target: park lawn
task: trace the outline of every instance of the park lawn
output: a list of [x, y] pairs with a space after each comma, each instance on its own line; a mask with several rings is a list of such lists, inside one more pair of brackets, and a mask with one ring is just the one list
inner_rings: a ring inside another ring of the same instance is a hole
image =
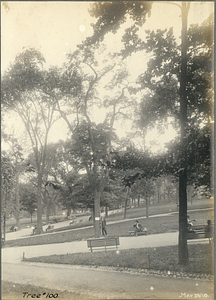
[[[154, 203], [153, 205], [149, 205], [148, 212], [149, 210], [149, 215], [153, 215], [166, 213], [173, 212], [178, 212], [176, 203], [171, 202], [173, 203], [166, 203], [162, 204], [158, 203]], [[139, 207], [128, 209], [127, 210], [127, 219], [134, 218], [138, 217], [137, 218], [146, 216], [146, 208], [144, 207]], [[204, 200], [203, 202], [197, 201], [199, 202], [194, 201], [193, 204], [189, 203], [188, 204], [188, 212], [189, 216], [191, 214], [190, 210], [208, 208], [212, 208], [213, 206], [213, 202], [210, 202], [210, 200], [206, 202]], [[111, 221], [120, 220], [123, 218], [123, 211], [114, 214], [110, 214], [107, 218], [107, 221]]]
[[[146, 248], [123, 250], [98, 251], [85, 253], [77, 253], [62, 255], [55, 255], [31, 258], [25, 260], [25, 261], [32, 262], [50, 263], [59, 264], [76, 265], [95, 266], [102, 266], [113, 267], [121, 270], [124, 269], [147, 269], [167, 272], [172, 272], [171, 276], [175, 274], [178, 278], [179, 272], [183, 272], [189, 274], [195, 274], [199, 278], [208, 277], [208, 275], [213, 275], [214, 268], [213, 263], [214, 248], [212, 244], [194, 244], [188, 245], [189, 255], [189, 265], [186, 267], [181, 267], [178, 263], [178, 246], [172, 246], [152, 248]], [[149, 264], [148, 257], [150, 260], [150, 267]]]
[[[57, 232], [49, 233], [45, 233], [40, 235], [30, 236], [27, 238], [22, 238], [14, 240], [10, 240], [5, 242], [5, 247], [38, 245], [69, 242], [77, 240], [86, 240], [90, 238], [94, 237], [94, 230], [92, 226], [92, 223], [88, 221], [86, 224], [87, 227], [72, 229], [71, 230], [72, 226], [66, 230]], [[147, 228], [149, 234], [156, 234], [170, 232], [174, 232], [178, 231], [178, 214], [175, 213], [170, 215], [157, 217], [153, 217], [145, 219], [141, 219], [137, 218], [142, 226]], [[121, 220], [121, 222], [110, 224], [107, 225], [108, 236], [129, 236], [128, 228], [134, 224], [134, 220], [129, 220]], [[214, 211], [212, 210], [201, 210], [197, 211], [190, 212], [191, 219], [196, 219], [198, 224], [203, 224], [209, 219], [213, 220], [215, 218], [213, 217]], [[80, 225], [84, 227], [84, 224]]]

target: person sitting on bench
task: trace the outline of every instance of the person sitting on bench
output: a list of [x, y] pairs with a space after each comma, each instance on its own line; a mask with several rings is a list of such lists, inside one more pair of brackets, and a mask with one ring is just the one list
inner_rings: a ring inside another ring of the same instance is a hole
[[135, 227], [135, 234], [138, 232], [142, 232], [143, 230], [142, 226], [141, 225], [138, 221], [137, 219], [133, 226]]
[[191, 222], [195, 221], [196, 223], [196, 219], [192, 220], [191, 221], [190, 216], [187, 216], [187, 227], [188, 231], [192, 230], [193, 223]]
[[50, 230], [51, 228], [52, 230], [52, 227], [49, 222], [47, 229], [46, 227], [46, 231]]

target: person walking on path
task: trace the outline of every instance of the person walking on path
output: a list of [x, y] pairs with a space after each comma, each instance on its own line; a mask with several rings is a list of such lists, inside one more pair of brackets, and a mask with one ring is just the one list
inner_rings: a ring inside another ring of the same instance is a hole
[[102, 235], [105, 236], [107, 235], [106, 225], [106, 221], [104, 217], [102, 217], [101, 223], [102, 231]]

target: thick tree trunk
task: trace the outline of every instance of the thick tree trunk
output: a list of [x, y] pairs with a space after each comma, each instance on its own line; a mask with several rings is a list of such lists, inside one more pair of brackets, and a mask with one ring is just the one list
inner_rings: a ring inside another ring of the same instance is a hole
[[185, 169], [183, 170], [182, 170], [179, 176], [179, 197], [180, 201], [179, 210], [179, 263], [182, 265], [187, 265], [188, 263], [188, 257], [187, 236], [187, 195], [186, 191], [187, 183], [187, 170]]
[[186, 163], [187, 153], [187, 138], [186, 140], [187, 132], [187, 95], [186, 91], [187, 73], [187, 41], [186, 37], [187, 31], [187, 18], [189, 6], [189, 2], [182, 2], [182, 40], [181, 59], [182, 57], [181, 66], [180, 89], [180, 118], [181, 134], [182, 162], [180, 166], [181, 170], [179, 174], [179, 248], [178, 246], [179, 254], [179, 265], [187, 265], [189, 260], [188, 258], [187, 237], [187, 167]]

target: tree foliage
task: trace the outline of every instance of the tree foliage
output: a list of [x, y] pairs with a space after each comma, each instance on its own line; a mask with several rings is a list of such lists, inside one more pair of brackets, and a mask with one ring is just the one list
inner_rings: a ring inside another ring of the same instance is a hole
[[20, 198], [21, 208], [29, 213], [31, 217], [31, 219], [34, 212], [35, 214], [37, 207], [37, 192], [35, 188], [33, 187], [31, 183], [27, 183], [29, 184], [21, 184], [20, 187]]
[[125, 1], [102, 1], [98, 2], [94, 2], [91, 6], [90, 11], [89, 9], [90, 16], [97, 18], [97, 22], [92, 25], [94, 32], [92, 38], [87, 38], [87, 42], [96, 43], [94, 42], [102, 41], [107, 33], [110, 32], [116, 33], [122, 24], [129, 18], [133, 20], [136, 25], [141, 25], [145, 23], [146, 17], [150, 15], [152, 4], [151, 2]]
[[[167, 145], [169, 150], [167, 156], [167, 162], [164, 170], [169, 171], [171, 174], [178, 175], [183, 165], [187, 166], [189, 183], [195, 183], [195, 186], [205, 186], [209, 191], [210, 183], [210, 149], [211, 129], [210, 122], [212, 119], [213, 79], [213, 74], [211, 68], [213, 40], [212, 31], [212, 17], [210, 17], [200, 26], [191, 25], [187, 32], [188, 54], [187, 85], [187, 136], [187, 141], [186, 146], [188, 155], [184, 158], [182, 144], [178, 138], [174, 141]], [[148, 65], [147, 71], [139, 77], [139, 82], [142, 89], [148, 88], [148, 93], [144, 96], [140, 105], [139, 119], [138, 123], [141, 127], [146, 129], [154, 126], [155, 122], [161, 127], [166, 124], [165, 120], [169, 117], [173, 118], [174, 127], [179, 131], [180, 111], [179, 103], [180, 99], [179, 81], [180, 75], [180, 69], [179, 69], [181, 58], [180, 52], [172, 32], [172, 30], [158, 30], [155, 32], [148, 31], [147, 40], [145, 47], [147, 51], [151, 51], [153, 56]], [[197, 170], [203, 169], [201, 173]]]

